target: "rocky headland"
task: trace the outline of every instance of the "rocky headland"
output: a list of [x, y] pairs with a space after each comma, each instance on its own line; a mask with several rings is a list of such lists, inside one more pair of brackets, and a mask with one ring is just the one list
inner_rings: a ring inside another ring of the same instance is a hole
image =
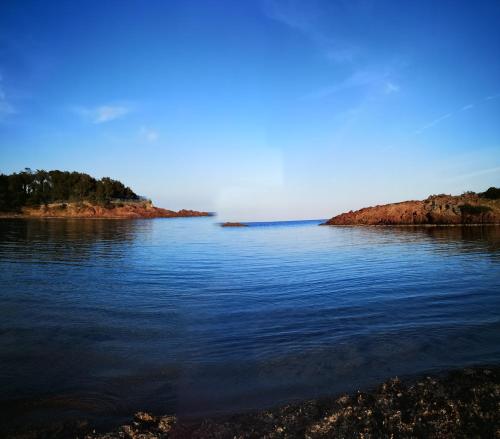
[[500, 224], [500, 199], [499, 195], [500, 189], [496, 188], [491, 188], [485, 192], [477, 194], [472, 192], [465, 193], [459, 196], [445, 195], [433, 195], [424, 200], [418, 201], [407, 201], [365, 208], [341, 214], [330, 219], [323, 225], [454, 225], [477, 224]]
[[211, 216], [211, 213], [187, 210], [174, 211], [153, 206], [151, 201], [135, 193], [132, 189], [121, 182], [107, 177], [97, 179], [85, 173], [55, 170], [48, 171], [25, 168], [22, 172], [7, 174], [0, 173], [0, 218], [163, 218]]
[[160, 208], [155, 206], [149, 201], [139, 201], [111, 202], [104, 204], [99, 204], [83, 201], [84, 202], [64, 203], [54, 203], [32, 207], [22, 207], [19, 211], [13, 212], [0, 212], [0, 218], [85, 218], [122, 219], [145, 218], [162, 218], [211, 216], [211, 213], [191, 210], [182, 210], [176, 211]]

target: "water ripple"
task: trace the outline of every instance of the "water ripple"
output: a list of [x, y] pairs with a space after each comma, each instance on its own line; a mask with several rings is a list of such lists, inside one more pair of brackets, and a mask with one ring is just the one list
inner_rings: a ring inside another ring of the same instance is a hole
[[318, 222], [260, 223], [244, 229], [221, 229], [209, 218], [140, 221], [60, 220], [0, 220], [0, 402], [25, 401], [15, 406], [21, 416], [50, 408], [56, 418], [62, 409], [106, 418], [142, 409], [193, 414], [218, 413], [265, 406], [370, 385], [390, 375], [401, 375], [500, 360], [500, 227], [396, 227], [338, 228], [317, 226]]

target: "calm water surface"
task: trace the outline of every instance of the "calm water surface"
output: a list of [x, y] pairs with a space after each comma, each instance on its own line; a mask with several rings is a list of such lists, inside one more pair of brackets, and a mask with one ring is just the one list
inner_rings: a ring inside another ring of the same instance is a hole
[[317, 227], [318, 222], [261, 223], [249, 228], [220, 228], [212, 218], [140, 220], [0, 220], [0, 402], [11, 423], [28, 418], [90, 417], [97, 422], [116, 422], [139, 409], [190, 416], [241, 411], [370, 386], [390, 376], [422, 373], [475, 364], [500, 362], [500, 227], [377, 228]]

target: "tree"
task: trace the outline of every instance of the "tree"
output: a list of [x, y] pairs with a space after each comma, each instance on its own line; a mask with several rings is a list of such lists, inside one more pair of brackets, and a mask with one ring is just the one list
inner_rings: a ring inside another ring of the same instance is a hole
[[17, 210], [24, 206], [30, 205], [34, 206], [54, 202], [78, 202], [87, 201], [103, 203], [108, 203], [114, 199], [127, 200], [136, 200], [140, 198], [130, 188], [125, 186], [119, 181], [107, 177], [97, 180], [86, 173], [71, 172], [55, 170], [50, 171], [38, 170], [33, 172], [29, 167], [20, 172], [8, 175], [0, 174], [0, 211]]

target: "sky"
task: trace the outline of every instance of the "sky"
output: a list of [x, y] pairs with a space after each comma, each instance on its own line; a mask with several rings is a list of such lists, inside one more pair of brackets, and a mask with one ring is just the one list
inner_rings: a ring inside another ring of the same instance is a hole
[[271, 220], [328, 218], [340, 212], [371, 205], [425, 197], [439, 193], [459, 194], [467, 190], [481, 191], [500, 183], [500, 2], [496, 0], [388, 1], [381, 0], [131, 1], [4, 1], [0, 2], [0, 172], [9, 173], [26, 168], [72, 170], [118, 179], [163, 208], [217, 211], [222, 220]]

